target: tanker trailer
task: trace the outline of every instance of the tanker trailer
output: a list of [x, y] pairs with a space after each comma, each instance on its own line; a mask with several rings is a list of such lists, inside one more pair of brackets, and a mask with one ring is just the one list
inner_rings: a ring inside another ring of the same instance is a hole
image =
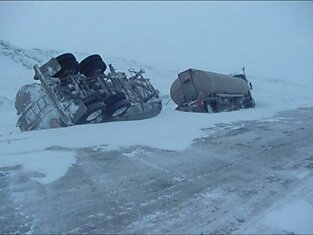
[[194, 112], [206, 112], [211, 113], [215, 112], [230, 111], [246, 108], [251, 108], [255, 107], [255, 102], [251, 94], [252, 84], [247, 79], [243, 67], [243, 74], [232, 75], [228, 75], [191, 68], [178, 74], [178, 77], [171, 86], [170, 93], [172, 99], [178, 106], [175, 110]]

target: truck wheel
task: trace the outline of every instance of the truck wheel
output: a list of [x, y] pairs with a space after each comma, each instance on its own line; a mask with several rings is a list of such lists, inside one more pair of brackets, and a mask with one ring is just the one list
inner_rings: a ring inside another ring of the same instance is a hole
[[224, 109], [224, 107], [222, 103], [218, 100], [215, 100], [211, 102], [210, 105], [214, 113], [217, 112], [223, 111]]
[[93, 103], [87, 106], [87, 111], [79, 120], [76, 124], [80, 125], [81, 124], [95, 123], [99, 123], [103, 121], [103, 116], [106, 110], [106, 105], [103, 103], [105, 102], [95, 102], [97, 103]]
[[254, 99], [252, 97], [251, 99], [251, 108], [254, 108], [256, 104]]
[[96, 75], [98, 75], [104, 73], [104, 72], [106, 68], [106, 66], [104, 62], [102, 61], [97, 61], [89, 65], [83, 69], [82, 68], [81, 73], [85, 75], [86, 77], [90, 77]]
[[102, 101], [101, 97], [96, 93], [93, 94], [88, 96], [82, 100], [86, 106], [87, 106], [93, 103]]
[[213, 113], [214, 112], [210, 104], [206, 102], [205, 104], [205, 108], [207, 113]]
[[125, 100], [126, 98], [125, 94], [121, 92], [117, 93], [107, 98], [105, 102], [108, 107], [115, 104], [117, 102], [121, 100]]
[[105, 102], [108, 108], [106, 118], [110, 120], [110, 119], [115, 118], [119, 116], [121, 116], [125, 114], [130, 106], [131, 103], [130, 102], [126, 97], [124, 93], [120, 92], [109, 97]]
[[97, 54], [93, 55], [92, 55], [84, 59], [80, 64], [80, 72], [86, 76], [91, 76], [95, 74], [96, 72], [101, 73], [102, 73], [106, 70], [107, 66], [106, 65], [103, 61], [101, 57]]
[[242, 103], [243, 108], [254, 108], [255, 106], [255, 100], [253, 98], [249, 98], [249, 99], [244, 100]]
[[62, 69], [53, 76], [54, 77], [62, 78], [65, 77], [70, 73], [77, 74], [77, 73], [79, 70], [79, 64], [74, 55], [70, 53], [66, 53], [56, 57], [56, 58]]
[[84, 59], [80, 62], [80, 68], [83, 68], [87, 66], [87, 65], [92, 63], [96, 61], [103, 61], [100, 55], [96, 54], [89, 56]]
[[76, 60], [75, 56], [71, 53], [66, 53], [62, 54], [56, 57], [56, 59], [57, 59], [59, 63], [67, 60]]
[[130, 106], [131, 104], [129, 100], [125, 99], [126, 100], [121, 100], [117, 102], [113, 105], [109, 107], [108, 106], [107, 114], [107, 118], [112, 119], [119, 117], [125, 114]]

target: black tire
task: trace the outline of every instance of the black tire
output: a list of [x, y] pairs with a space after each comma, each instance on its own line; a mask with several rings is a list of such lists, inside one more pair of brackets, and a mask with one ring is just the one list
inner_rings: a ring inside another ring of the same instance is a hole
[[79, 70], [79, 64], [74, 55], [70, 53], [66, 53], [56, 57], [56, 58], [62, 69], [53, 76], [54, 77], [62, 78], [65, 77], [70, 73], [77, 74]]
[[105, 103], [100, 101], [101, 102], [96, 102], [91, 104], [87, 106], [87, 111], [75, 124], [79, 125], [84, 124], [95, 123], [99, 123], [103, 121], [104, 114], [106, 111], [107, 105], [106, 107]]
[[90, 64], [82, 69], [80, 69], [80, 72], [86, 76], [86, 77], [90, 77], [96, 75], [104, 73], [104, 72], [106, 69], [106, 64], [102, 61], [96, 61], [91, 64]]
[[121, 100], [112, 105], [113, 106], [108, 107], [108, 109], [106, 113], [106, 118], [110, 120], [111, 119], [117, 118], [124, 115], [127, 111], [131, 104], [129, 100], [125, 99], [123, 100]]
[[92, 63], [96, 61], [103, 61], [100, 55], [96, 54], [89, 56], [84, 59], [80, 62], [80, 67], [83, 68], [87, 66], [87, 65]]
[[107, 66], [106, 65], [99, 54], [95, 54], [85, 58], [85, 59], [81, 61], [80, 66], [80, 72], [86, 76], [92, 76], [95, 71], [98, 70], [102, 73], [106, 70]]
[[56, 58], [59, 63], [67, 60], [76, 60], [76, 57], [71, 53], [65, 53], [63, 54], [62, 54], [56, 57]]
[[87, 106], [93, 103], [97, 102], [102, 101], [101, 97], [95, 92], [94, 94], [88, 96], [82, 100], [86, 106]]
[[106, 105], [109, 107], [113, 105], [117, 102], [121, 100], [125, 100], [126, 99], [126, 95], [124, 93], [120, 92], [118, 93], [117, 93], [109, 97], [105, 100]]
[[247, 99], [243, 100], [242, 104], [243, 108], [247, 109], [248, 108], [254, 108], [255, 106], [255, 100], [252, 98]]
[[210, 105], [214, 113], [224, 111], [225, 108], [223, 104], [220, 100], [213, 100], [215, 101], [212, 101], [211, 100]]

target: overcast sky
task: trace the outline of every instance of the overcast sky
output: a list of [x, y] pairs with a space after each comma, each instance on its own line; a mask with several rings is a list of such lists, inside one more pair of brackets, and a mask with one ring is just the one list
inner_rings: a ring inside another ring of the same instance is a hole
[[127, 1], [115, 2], [103, 2], [99, 1], [91, 2], [65, 2], [61, 1], [47, 2], [0, 2], [0, 39], [8, 41], [18, 46], [29, 48], [37, 48], [56, 49], [68, 51], [80, 51], [90, 53], [101, 53], [102, 55], [136, 60], [142, 63], [159, 67], [183, 70], [193, 67], [222, 73], [241, 72], [242, 65], [246, 67], [247, 73], [262, 77], [296, 79], [312, 77], [313, 71], [313, 2], [262, 2], [234, 1], [218, 2], [191, 1], [131, 2]]

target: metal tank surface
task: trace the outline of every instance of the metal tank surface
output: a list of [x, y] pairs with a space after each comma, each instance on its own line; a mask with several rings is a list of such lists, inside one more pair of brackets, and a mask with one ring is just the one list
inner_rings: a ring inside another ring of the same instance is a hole
[[25, 85], [21, 87], [16, 96], [15, 107], [17, 111], [17, 115], [19, 116], [17, 123], [17, 127], [18, 125], [22, 131], [25, 131], [33, 129], [41, 129], [56, 128], [60, 126], [59, 116], [55, 109], [53, 104], [44, 91], [38, 83], [31, 84]]
[[172, 83], [170, 90], [170, 94], [173, 101], [178, 105], [177, 110], [185, 111], [204, 112], [216, 112], [237, 110], [243, 108], [251, 108], [255, 106], [255, 102], [251, 94], [252, 84], [247, 79], [243, 67], [243, 74], [234, 75], [234, 76], [217, 73], [191, 68], [178, 74], [178, 78]]

